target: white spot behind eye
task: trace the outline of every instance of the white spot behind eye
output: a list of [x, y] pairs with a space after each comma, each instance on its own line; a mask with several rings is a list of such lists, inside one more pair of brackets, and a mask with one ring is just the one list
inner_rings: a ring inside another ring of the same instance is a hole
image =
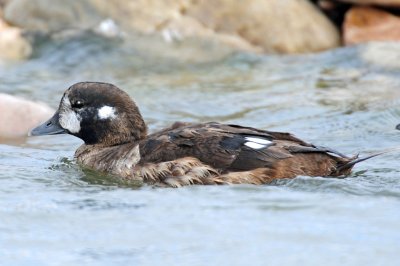
[[72, 133], [78, 133], [80, 130], [80, 123], [81, 117], [77, 114], [71, 109], [71, 104], [67, 96], [64, 96], [60, 107], [59, 120], [60, 125], [65, 129]]
[[98, 109], [98, 115], [100, 119], [105, 119], [114, 118], [116, 117], [115, 108], [110, 106], [104, 106]]

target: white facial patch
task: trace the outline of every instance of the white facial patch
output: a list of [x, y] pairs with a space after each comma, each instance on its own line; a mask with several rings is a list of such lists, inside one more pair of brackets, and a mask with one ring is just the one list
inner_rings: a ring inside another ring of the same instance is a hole
[[245, 137], [245, 140], [248, 141], [244, 143], [244, 145], [253, 149], [261, 149], [265, 148], [270, 145], [272, 144], [272, 142], [266, 139], [254, 137]]
[[99, 109], [98, 110], [98, 117], [103, 120], [106, 119], [112, 119], [116, 117], [116, 115], [115, 108], [110, 106], [104, 106]]
[[67, 95], [66, 94], [62, 100], [61, 105], [59, 109], [59, 122], [62, 127], [72, 133], [78, 133], [81, 129], [80, 125], [81, 117], [76, 113], [72, 110], [70, 101], [69, 100]]

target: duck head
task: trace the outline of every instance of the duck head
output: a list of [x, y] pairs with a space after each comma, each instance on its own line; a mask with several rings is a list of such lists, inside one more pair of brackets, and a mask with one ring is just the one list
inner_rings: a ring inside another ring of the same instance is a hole
[[147, 133], [147, 129], [142, 117], [136, 105], [129, 95], [112, 84], [96, 82], [82, 82], [73, 85], [65, 91], [57, 111], [49, 120], [35, 128], [30, 133], [31, 136], [62, 134], [70, 134], [80, 138], [88, 145], [99, 144], [106, 146], [116, 145], [139, 140], [145, 138]]

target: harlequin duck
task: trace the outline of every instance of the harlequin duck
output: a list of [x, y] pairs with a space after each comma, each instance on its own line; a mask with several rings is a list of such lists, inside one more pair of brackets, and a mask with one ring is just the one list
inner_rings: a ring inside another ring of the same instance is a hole
[[155, 133], [148, 135], [146, 125], [134, 101], [123, 91], [111, 84], [96, 82], [82, 82], [73, 85], [65, 91], [57, 111], [51, 119], [31, 131], [31, 136], [59, 134], [70, 134], [82, 139], [84, 143], [75, 153], [76, 160], [83, 165], [96, 170], [113, 174], [119, 177], [151, 184], [178, 187], [186, 185], [237, 184], [243, 183], [256, 185], [268, 183], [275, 179], [293, 178], [299, 175], [312, 176], [341, 176], [348, 175], [355, 164], [372, 156], [361, 159], [346, 156], [331, 149], [314, 145], [303, 141], [288, 133], [274, 132], [236, 125], [221, 124], [215, 122], [194, 124], [177, 122], [170, 127]]

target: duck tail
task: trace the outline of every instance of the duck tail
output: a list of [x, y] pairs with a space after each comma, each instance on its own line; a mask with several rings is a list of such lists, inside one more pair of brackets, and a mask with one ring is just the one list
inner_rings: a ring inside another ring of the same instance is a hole
[[336, 169], [336, 173], [339, 175], [341, 175], [344, 173], [346, 173], [353, 168], [356, 164], [364, 161], [369, 159], [383, 154], [387, 152], [378, 152], [380, 153], [375, 153], [371, 155], [361, 158], [360, 159], [358, 155], [355, 156], [349, 161], [341, 165]]
[[348, 174], [349, 172], [356, 164], [377, 156], [395, 151], [396, 151], [400, 150], [400, 147], [395, 147], [397, 148], [393, 148], [371, 154], [365, 157], [361, 158], [360, 159], [358, 154], [352, 158], [348, 161], [341, 165], [337, 168], [335, 173], [338, 175]]

